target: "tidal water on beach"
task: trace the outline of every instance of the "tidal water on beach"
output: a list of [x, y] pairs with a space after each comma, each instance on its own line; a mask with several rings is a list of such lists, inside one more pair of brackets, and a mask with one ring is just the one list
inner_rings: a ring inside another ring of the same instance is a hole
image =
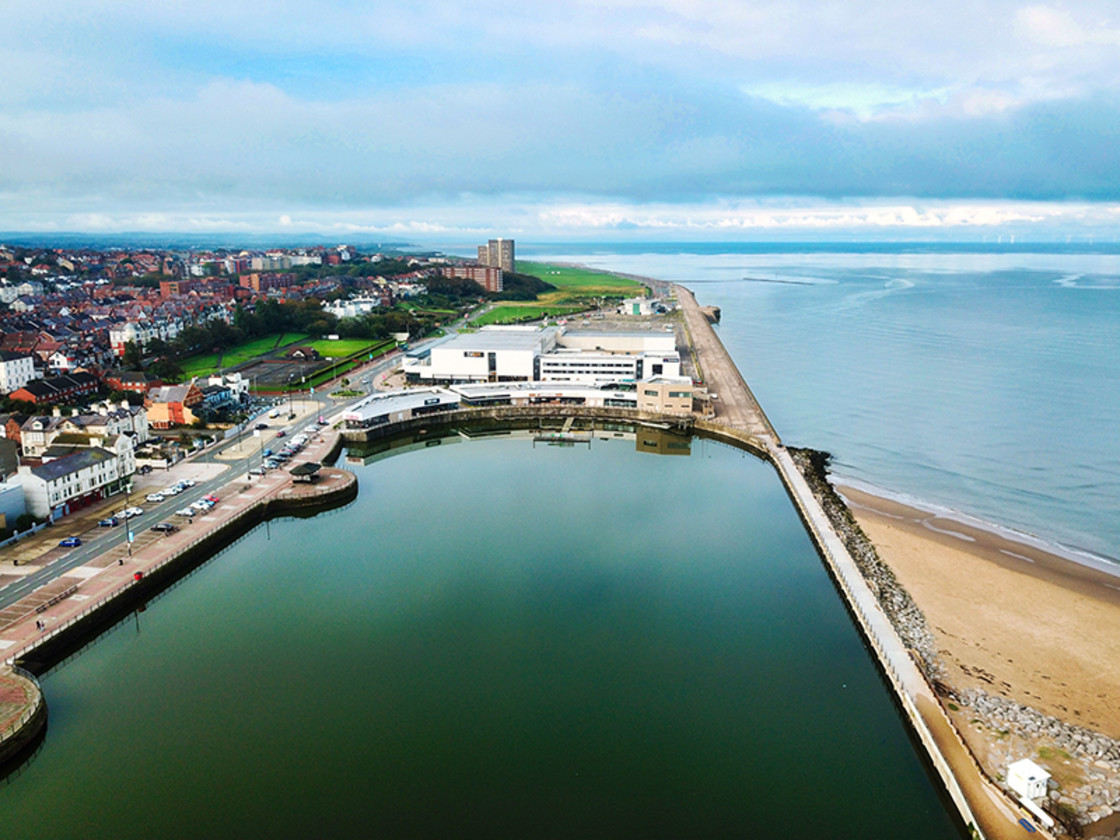
[[958, 512], [1075, 550], [1120, 559], [1120, 254], [1050, 245], [1035, 252], [1021, 248], [890, 245], [766, 247], [707, 243], [703, 245], [556, 246], [518, 247], [521, 258], [561, 260], [682, 283], [695, 291], [699, 303], [721, 307], [720, 336], [786, 443], [824, 449], [834, 454], [836, 475], [865, 488], [928, 507]]
[[529, 439], [469, 439], [423, 437], [414, 452], [351, 466], [360, 478], [360, 497], [343, 511], [259, 527], [160, 599], [42, 680], [51, 715], [46, 741], [35, 760], [0, 791], [0, 836], [59, 838], [331, 837], [516, 838], [900, 837], [935, 840], [962, 836], [908, 735], [907, 729], [774, 472], [764, 462], [730, 447], [699, 439], [665, 457], [646, 453], [632, 435], [573, 448], [536, 445]]

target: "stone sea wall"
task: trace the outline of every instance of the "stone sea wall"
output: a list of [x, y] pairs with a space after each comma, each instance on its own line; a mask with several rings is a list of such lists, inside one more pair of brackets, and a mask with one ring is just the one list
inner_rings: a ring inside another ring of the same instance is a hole
[[1052, 782], [1046, 808], [1072, 830], [1120, 813], [1120, 742], [1088, 729], [1065, 722], [1018, 702], [977, 689], [958, 691], [944, 683], [945, 670], [937, 654], [936, 641], [920, 609], [899, 582], [890, 568], [880, 559], [874, 547], [828, 479], [829, 454], [818, 450], [787, 448], [898, 633], [911, 650], [923, 672], [942, 695], [967, 708], [967, 714], [978, 730], [988, 733], [991, 744], [989, 755], [980, 757], [990, 777], [1002, 782], [1007, 764], [1022, 758], [1043, 759], [1042, 764], [1062, 762], [1065, 783], [1060, 787]]

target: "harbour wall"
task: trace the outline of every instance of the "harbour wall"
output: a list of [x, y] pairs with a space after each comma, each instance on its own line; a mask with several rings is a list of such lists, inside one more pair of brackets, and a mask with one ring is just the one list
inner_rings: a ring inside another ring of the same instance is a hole
[[142, 606], [258, 525], [271, 518], [288, 515], [307, 516], [347, 504], [358, 495], [357, 477], [348, 471], [338, 470], [343, 479], [337, 486], [321, 490], [310, 488], [266, 498], [252, 503], [167, 557], [146, 568], [142, 574], [52, 629], [20, 652], [15, 663], [35, 676], [45, 673], [91, 639], [113, 626], [132, 611]]

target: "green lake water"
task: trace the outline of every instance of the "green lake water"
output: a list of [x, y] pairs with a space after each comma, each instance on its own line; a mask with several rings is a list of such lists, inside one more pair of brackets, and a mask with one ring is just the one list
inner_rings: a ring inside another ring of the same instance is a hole
[[634, 440], [595, 441], [592, 447], [533, 446], [528, 439], [455, 439], [356, 467], [361, 495], [348, 508], [309, 519], [283, 519], [257, 530], [42, 680], [51, 712], [47, 739], [35, 759], [0, 790], [0, 837], [7, 838], [598, 838], [958, 838], [959, 833], [907, 736], [906, 729], [771, 467], [736, 449], [695, 439], [687, 457], [636, 453]]

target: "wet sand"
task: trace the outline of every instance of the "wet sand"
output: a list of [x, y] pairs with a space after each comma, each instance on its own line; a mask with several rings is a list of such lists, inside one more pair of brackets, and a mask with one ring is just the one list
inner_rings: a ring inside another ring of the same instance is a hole
[[1008, 697], [1060, 719], [1120, 738], [1120, 638], [1120, 577], [1082, 564], [1025, 541], [847, 487], [837, 488], [879, 552], [917, 602], [934, 631], [952, 686], [979, 688]]

